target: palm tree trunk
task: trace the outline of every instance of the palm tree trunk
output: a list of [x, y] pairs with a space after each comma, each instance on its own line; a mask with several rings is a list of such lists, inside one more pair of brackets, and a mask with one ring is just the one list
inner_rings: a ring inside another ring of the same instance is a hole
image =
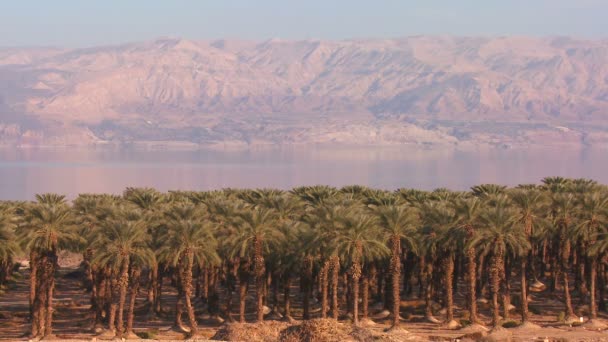
[[510, 292], [511, 286], [510, 288], [511, 270], [511, 261], [509, 257], [507, 257], [502, 269], [503, 289], [503, 296], [502, 300], [503, 304], [503, 320], [509, 320], [510, 296]]
[[467, 249], [467, 263], [468, 285], [468, 297], [469, 319], [473, 324], [479, 322], [477, 314], [476, 289], [476, 257], [474, 248], [471, 247]]
[[565, 313], [566, 319], [574, 316], [574, 312], [572, 306], [571, 293], [570, 295], [568, 276], [568, 265], [570, 253], [570, 241], [562, 238], [563, 242], [561, 251], [561, 271], [563, 284], [565, 307]]
[[592, 319], [597, 319], [596, 293], [596, 285], [597, 263], [597, 259], [594, 255], [591, 258], [589, 286], [589, 290], [590, 298], [589, 297], [590, 317]]
[[565, 308], [566, 318], [570, 318], [574, 316], [574, 312], [572, 306], [572, 302], [570, 293], [569, 289], [568, 272], [564, 270], [560, 273], [562, 273], [564, 290], [565, 300]]
[[585, 251], [589, 248], [585, 242], [581, 248], [576, 251], [578, 256], [577, 261], [578, 261], [577, 270], [577, 274], [578, 282], [575, 287], [579, 290], [582, 298], [586, 297], [588, 293], [587, 280], [586, 282], [587, 277], [585, 273], [585, 268], [588, 260], [586, 256], [581, 253], [581, 251]]
[[401, 296], [399, 282], [401, 279], [401, 260], [399, 256], [401, 252], [401, 239], [398, 234], [391, 236], [391, 266], [390, 264], [392, 278], [391, 283], [392, 281], [393, 309], [393, 327], [397, 327], [399, 324], [399, 320], [401, 304]]
[[538, 275], [536, 267], [537, 253], [537, 248], [536, 244], [532, 244], [532, 248], [528, 254], [528, 261], [530, 272], [531, 277], [534, 282], [538, 281]]
[[33, 314], [34, 307], [34, 303], [36, 296], [37, 287], [36, 286], [37, 282], [38, 264], [39, 262], [37, 253], [33, 249], [30, 253], [30, 291], [29, 298], [30, 310], [30, 314]]
[[[600, 262], [598, 265], [597, 277], [596, 277], [598, 285], [598, 310], [603, 311], [606, 309], [606, 306], [604, 298], [605, 292], [605, 267], [603, 262]], [[603, 258], [601, 257], [600, 257], [596, 260], [600, 260]]]
[[182, 330], [183, 324], [182, 318], [183, 310], [183, 302], [184, 294], [182, 289], [180, 285], [180, 287], [177, 297], [175, 308], [175, 312], [174, 329], [177, 330]]
[[[134, 268], [130, 277], [131, 283], [130, 295], [129, 302], [127, 318], [127, 322], [125, 331], [125, 335], [128, 337], [132, 334], [133, 330], [134, 312], [136, 302], [136, 298], [138, 293], [139, 287], [139, 278], [141, 273], [139, 268]], [[149, 306], [152, 307], [152, 305]]]
[[499, 247], [494, 253], [492, 257], [492, 263], [490, 271], [491, 281], [492, 303], [492, 323], [494, 327], [498, 327], [500, 319], [499, 311], [498, 292], [499, 294], [501, 275], [501, 261], [503, 258], [502, 251]]
[[38, 337], [44, 334], [46, 313], [45, 315], [46, 301], [48, 293], [46, 289], [48, 285], [48, 280], [45, 274], [46, 257], [39, 257], [35, 259], [37, 264], [36, 269], [36, 274], [34, 278], [36, 282], [32, 286], [35, 292], [32, 310], [32, 320], [31, 333], [32, 337]]
[[44, 325], [42, 322], [45, 320], [41, 317], [44, 316], [44, 305], [43, 300], [41, 296], [36, 296], [32, 308], [31, 331], [30, 335], [32, 338], [39, 337], [44, 331]]
[[449, 255], [444, 258], [444, 262], [445, 282], [444, 284], [446, 305], [446, 320], [448, 323], [454, 320], [453, 297], [453, 290], [452, 283], [453, 285], [454, 267], [454, 256], [453, 252], [450, 252]]
[[367, 321], [369, 313], [368, 307], [369, 309], [369, 280], [368, 276], [364, 275], [362, 277], [362, 290], [361, 288], [362, 296], [362, 319]]
[[207, 303], [209, 295], [210, 267], [208, 266], [204, 268], [203, 273], [203, 284], [201, 294], [201, 298], [203, 302]]
[[116, 332], [116, 323], [115, 325], [116, 319], [117, 304], [113, 299], [110, 305], [108, 321], [108, 329], [113, 332]]
[[262, 246], [262, 240], [257, 237], [254, 240], [254, 270], [256, 286], [257, 313], [257, 322], [262, 322], [264, 319], [264, 287], [265, 283], [264, 278], [265, 269], [263, 253]]
[[427, 261], [425, 270], [424, 274], [425, 290], [425, 316], [428, 320], [433, 317], [432, 304], [432, 277], [433, 267], [431, 261]]
[[311, 318], [310, 313], [310, 299], [312, 294], [313, 280], [313, 259], [310, 255], [305, 258], [304, 282], [303, 295], [303, 319], [307, 320]]
[[245, 320], [246, 298], [248, 285], [246, 279], [243, 279], [243, 275], [239, 281], [239, 322], [244, 324]]
[[353, 305], [352, 303], [353, 311], [353, 322], [355, 326], [359, 326], [358, 310], [359, 288], [359, 276], [355, 273], [353, 273], [352, 279]]
[[52, 336], [52, 332], [53, 310], [54, 312], [53, 305], [53, 295], [55, 284], [53, 273], [53, 271], [50, 276], [47, 292], [46, 301], [46, 311], [44, 335], [46, 337]]
[[116, 324], [117, 330], [117, 337], [122, 339], [123, 333], [123, 320], [125, 301], [126, 303], [127, 288], [129, 281], [129, 257], [125, 256], [122, 263], [121, 268], [121, 273], [119, 283], [119, 299], [117, 320]]
[[290, 294], [291, 278], [288, 273], [287, 275], [286, 273], [283, 287], [284, 285], [284, 317], [287, 319], [291, 318], [291, 301]]
[[521, 309], [522, 323], [526, 323], [529, 318], [528, 302], [527, 295], [527, 284], [526, 261], [526, 257], [521, 257], [521, 272], [520, 270], [521, 276]]
[[483, 298], [487, 295], [487, 289], [486, 287], [488, 275], [487, 269], [488, 267], [485, 254], [483, 252], [479, 257], [479, 262], [477, 266], [477, 273], [478, 277], [476, 281], [477, 285], [476, 286], [476, 293], [479, 293], [479, 296]]
[[328, 297], [327, 293], [329, 286], [329, 268], [330, 264], [329, 260], [324, 262], [319, 275], [319, 279], [321, 282], [321, 318], [327, 318]]
[[192, 271], [193, 265], [193, 260], [194, 256], [192, 251], [186, 249], [185, 254], [185, 258], [184, 275], [182, 280], [184, 296], [185, 298], [187, 312], [190, 325], [190, 335], [195, 336], [198, 332], [197, 324], [194, 309], [191, 302], [193, 283], [192, 285], [193, 277]]
[[331, 257], [332, 279], [331, 283], [332, 297], [332, 318], [337, 320], [339, 316], [338, 288], [339, 284], [339, 274], [340, 264], [339, 257], [335, 256]]
[[164, 274], [161, 270], [160, 265], [157, 265], [156, 289], [154, 293], [155, 293], [154, 311], [158, 314], [162, 312], [162, 296], [163, 282], [163, 278]]
[[156, 306], [159, 288], [158, 283], [158, 262], [154, 261], [151, 268], [150, 275], [151, 281], [148, 288], [149, 313], [153, 315], [156, 311]]

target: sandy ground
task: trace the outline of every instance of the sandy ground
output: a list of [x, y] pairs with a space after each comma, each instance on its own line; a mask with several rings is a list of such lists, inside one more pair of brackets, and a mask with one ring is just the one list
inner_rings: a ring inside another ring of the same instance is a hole
[[[608, 341], [608, 332], [595, 330], [587, 325], [573, 326], [557, 322], [557, 318], [563, 307], [558, 294], [552, 295], [546, 290], [531, 294], [530, 308], [532, 312], [542, 312], [542, 315], [532, 314], [532, 321], [541, 327], [535, 329], [518, 327], [490, 332], [483, 340], [508, 341]], [[381, 307], [370, 305], [373, 321], [365, 325], [369, 341], [438, 341], [479, 340], [479, 335], [471, 335], [471, 328], [451, 330], [441, 323], [429, 323], [423, 317], [423, 302], [417, 299], [402, 301], [403, 329], [408, 331], [386, 332], [389, 322], [379, 314]], [[93, 331], [89, 300], [89, 295], [83, 290], [79, 281], [70, 275], [75, 269], [71, 263], [69, 267], [62, 267], [58, 274], [55, 299], [54, 332], [59, 340], [102, 340], [104, 336], [97, 336]], [[18, 273], [16, 277], [0, 295], [0, 340], [20, 341], [27, 340], [27, 333], [29, 329], [28, 310], [28, 270], [24, 269]], [[146, 313], [145, 292], [141, 290], [138, 299], [134, 329], [136, 333], [153, 333], [158, 340], [183, 340], [185, 335], [171, 330], [173, 315], [168, 313], [150, 320]], [[222, 325], [202, 313], [199, 317], [202, 340], [211, 338]], [[167, 312], [173, 308], [175, 293], [168, 283], [163, 293], [164, 308]], [[481, 319], [489, 325], [490, 320], [489, 304], [480, 303]], [[248, 320], [254, 320], [254, 304], [252, 296], [248, 304]], [[464, 304], [464, 293], [458, 292], [455, 297], [457, 306]], [[301, 302], [294, 300], [294, 313], [298, 318], [301, 308]], [[457, 320], [461, 319], [465, 310], [455, 309]], [[237, 312], [238, 301], [235, 296], [233, 300], [233, 312]], [[575, 296], [574, 304], [579, 310], [583, 308]], [[517, 313], [513, 312], [511, 319], [515, 321], [519, 320]], [[319, 305], [315, 304], [314, 313], [318, 315]], [[605, 313], [601, 313], [602, 321], [608, 317]], [[442, 320], [442, 315], [438, 312], [436, 318]], [[298, 293], [294, 287], [294, 294]]]

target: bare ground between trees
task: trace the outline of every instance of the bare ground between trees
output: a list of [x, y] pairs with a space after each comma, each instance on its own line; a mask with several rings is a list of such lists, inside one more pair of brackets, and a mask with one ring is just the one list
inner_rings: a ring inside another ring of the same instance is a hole
[[[366, 324], [360, 329], [354, 329], [350, 323], [339, 323], [334, 334], [337, 341], [431, 341], [480, 340], [480, 335], [470, 334], [470, 329], [450, 330], [441, 324], [427, 322], [424, 318], [424, 301], [414, 298], [401, 301], [401, 314], [404, 319], [399, 332], [386, 331], [390, 326], [390, 319], [374, 317], [382, 308], [370, 306], [373, 323]], [[521, 341], [608, 341], [608, 331], [593, 331], [591, 327], [569, 325], [556, 321], [563, 308], [560, 290], [553, 294], [545, 290], [541, 292], [532, 292], [530, 306], [533, 311], [543, 313], [532, 315], [532, 321], [541, 327], [537, 329], [522, 327], [506, 329], [490, 333], [482, 339], [500, 341], [504, 340]], [[86, 292], [78, 278], [70, 275], [77, 270], [71, 262], [67, 267], [61, 268], [58, 273], [53, 327], [56, 338], [60, 340], [103, 340], [104, 336], [95, 333], [93, 327], [93, 317], [90, 308], [90, 296]], [[233, 324], [227, 327], [205, 315], [199, 304], [198, 317], [201, 331], [200, 340], [222, 337], [234, 340], [253, 341], [298, 341], [291, 336], [285, 331], [295, 331], [302, 322], [284, 323], [269, 320], [260, 324]], [[28, 307], [28, 269], [19, 272], [4, 292], [0, 294], [0, 340], [17, 341], [28, 340], [27, 334], [30, 327]], [[176, 291], [168, 282], [163, 291], [163, 309], [167, 312], [159, 317], [149, 318], [144, 290], [140, 292], [137, 302], [134, 330], [138, 335], [158, 340], [184, 340], [184, 335], [171, 329], [173, 324], [173, 313]], [[480, 303], [480, 318], [487, 323], [491, 321], [489, 304]], [[247, 321], [255, 320], [255, 307], [253, 301], [248, 302]], [[465, 301], [462, 286], [455, 296], [456, 306], [463, 306]], [[295, 314], [301, 311], [301, 303], [295, 294], [293, 301]], [[331, 341], [331, 329], [329, 334], [312, 341]], [[579, 314], [584, 314], [584, 306], [574, 302]], [[511, 320], [519, 322], [519, 314], [513, 310]], [[314, 306], [313, 314], [319, 315], [319, 303]], [[608, 319], [606, 313], [600, 313], [600, 319]], [[439, 307], [435, 317], [442, 319]], [[238, 303], [238, 298], [234, 297], [233, 304]], [[299, 293], [294, 285], [294, 294]], [[458, 320], [467, 317], [457, 316]], [[339, 330], [344, 335], [337, 335]], [[512, 288], [517, 289], [516, 282]]]

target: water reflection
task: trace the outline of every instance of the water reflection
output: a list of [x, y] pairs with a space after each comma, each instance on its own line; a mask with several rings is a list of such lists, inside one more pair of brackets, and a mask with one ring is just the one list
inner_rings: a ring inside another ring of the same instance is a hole
[[462, 189], [481, 183], [498, 183], [512, 185], [537, 182], [543, 177], [550, 175], [592, 178], [608, 184], [608, 176], [605, 171], [608, 164], [608, 156], [604, 150], [567, 150], [537, 149], [515, 150], [493, 149], [478, 150], [430, 149], [407, 147], [330, 148], [326, 147], [287, 147], [244, 150], [155, 151], [136, 149], [97, 148], [78, 149], [70, 148], [0, 149], [0, 199], [32, 199], [36, 193], [49, 192], [63, 193], [71, 197], [83, 192], [105, 192], [120, 193], [126, 186], [151, 186], [163, 191], [174, 189], [206, 190], [227, 187], [276, 187], [285, 189], [300, 185], [327, 184], [335, 186], [359, 184], [388, 189], [411, 187], [430, 190], [439, 187]]

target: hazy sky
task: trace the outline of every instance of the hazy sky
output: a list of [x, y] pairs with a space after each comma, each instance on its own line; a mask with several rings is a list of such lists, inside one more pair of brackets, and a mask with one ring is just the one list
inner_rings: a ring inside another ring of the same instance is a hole
[[61, 46], [86, 46], [152, 39], [161, 35], [193, 39], [234, 38], [262, 40], [268, 38], [303, 39], [307, 38], [338, 39], [370, 37], [392, 37], [425, 34], [475, 35], [567, 35], [593, 38], [608, 37], [608, 0], [212, 0], [32, 0], [0, 0], [0, 46], [50, 45]]

